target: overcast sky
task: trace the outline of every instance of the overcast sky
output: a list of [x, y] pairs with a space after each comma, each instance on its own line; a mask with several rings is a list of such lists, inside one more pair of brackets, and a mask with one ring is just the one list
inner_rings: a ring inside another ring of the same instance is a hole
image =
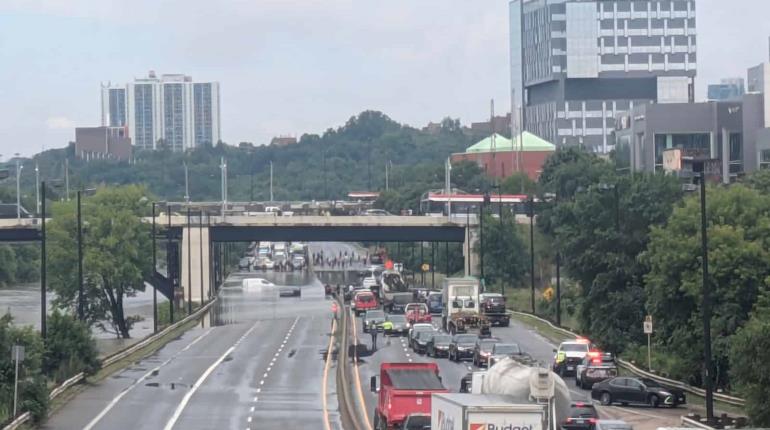
[[[507, 0], [248, 0], [236, 1], [178, 0], [1, 0], [0, 5], [0, 153], [4, 159], [15, 152], [30, 155], [44, 148], [61, 147], [74, 138], [74, 127], [100, 125], [99, 85], [103, 80], [123, 84], [152, 70], [162, 73], [185, 73], [197, 80], [219, 80], [221, 87], [222, 139], [232, 145], [244, 140], [264, 145], [273, 136], [323, 132], [326, 128], [340, 126], [352, 115], [366, 109], [379, 109], [398, 121], [417, 126], [451, 115], [465, 122], [481, 120], [489, 115], [489, 99], [495, 98], [500, 113], [509, 105], [508, 30]], [[745, 69], [768, 59], [769, 0], [697, 0], [698, 55], [698, 95], [703, 98], [706, 84], [728, 76], [745, 76]]]

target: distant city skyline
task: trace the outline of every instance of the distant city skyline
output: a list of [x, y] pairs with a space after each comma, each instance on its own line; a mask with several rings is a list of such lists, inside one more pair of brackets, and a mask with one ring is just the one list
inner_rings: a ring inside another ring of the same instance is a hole
[[[219, 81], [222, 86], [222, 140], [234, 146], [243, 141], [267, 145], [273, 136], [318, 133], [343, 124], [351, 116], [367, 109], [380, 110], [395, 120], [418, 127], [446, 116], [460, 119], [465, 125], [488, 118], [490, 97], [500, 106], [510, 106], [508, 0], [465, 1], [459, 0], [432, 1], [314, 0], [297, 7], [278, 1], [215, 4], [198, 0], [157, 3], [143, 0], [128, 3], [110, 2], [39, 0], [7, 0], [0, 4], [0, 91], [0, 151], [4, 160], [16, 152], [29, 156], [44, 148], [63, 147], [74, 138], [74, 127], [101, 125], [100, 90], [101, 82], [127, 83], [151, 70], [185, 73], [202, 82]], [[770, 1], [742, 0], [740, 6], [721, 0], [697, 0], [698, 74], [696, 81], [696, 100], [706, 100], [706, 86], [726, 77], [745, 77], [746, 69], [768, 60], [768, 29], [764, 21], [770, 14]]]

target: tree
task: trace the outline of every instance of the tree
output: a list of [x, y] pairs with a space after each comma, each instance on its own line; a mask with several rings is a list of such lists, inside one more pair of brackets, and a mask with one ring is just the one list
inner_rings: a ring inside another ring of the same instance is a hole
[[[768, 291], [770, 276], [770, 234], [770, 198], [742, 185], [734, 185], [728, 188], [709, 188], [707, 192], [707, 211], [709, 258], [709, 272], [712, 294], [712, 342], [717, 384], [724, 387], [728, 385], [729, 355], [731, 337], [747, 321], [758, 296]], [[643, 259], [649, 266], [649, 273], [645, 276], [647, 309], [656, 320], [657, 339], [663, 348], [678, 359], [673, 376], [700, 384], [703, 343], [701, 321], [702, 280], [701, 275], [700, 208], [698, 196], [686, 199], [684, 206], [676, 208], [666, 224], [652, 229], [648, 250], [643, 254]]]
[[[149, 226], [142, 223], [139, 217], [148, 214], [146, 192], [143, 187], [133, 185], [113, 188], [100, 188], [92, 198], [85, 199], [83, 206], [84, 234], [84, 259], [85, 317], [88, 324], [106, 328], [105, 323], [120, 337], [128, 338], [135, 317], [126, 317], [123, 306], [124, 298], [134, 296], [136, 292], [144, 290], [144, 281], [151, 273]], [[61, 202], [53, 206], [53, 218], [49, 228], [49, 283], [57, 295], [56, 304], [75, 313], [77, 309], [78, 288], [77, 275], [76, 228], [74, 202]]]
[[[499, 283], [505, 285], [516, 286], [529, 271], [529, 257], [528, 248], [520, 236], [519, 231], [512, 216], [504, 212], [502, 223], [501, 221], [485, 213], [483, 232], [484, 268], [485, 281], [489, 284]], [[476, 254], [481, 252], [481, 243], [477, 241], [475, 249]]]
[[19, 368], [19, 410], [29, 410], [36, 421], [42, 420], [46, 414], [48, 403], [48, 396], [45, 379], [41, 372], [41, 363], [43, 352], [43, 345], [42, 340], [36, 331], [30, 326], [20, 327], [13, 325], [13, 319], [9, 313], [0, 318], [0, 351], [4, 352], [0, 356], [0, 423], [12, 415], [14, 390], [15, 366], [10, 353], [12, 346], [21, 344], [25, 349], [25, 357]]
[[652, 226], [664, 223], [681, 194], [678, 182], [673, 178], [661, 175], [610, 176], [604, 176], [609, 183], [596, 184], [575, 195], [574, 200], [560, 201], [551, 208], [550, 218], [554, 240], [562, 255], [562, 261], [568, 274], [579, 283], [581, 303], [578, 316], [582, 329], [601, 345], [612, 351], [621, 352], [631, 343], [642, 340], [641, 324], [644, 314], [644, 275], [647, 270], [636, 257], [647, 248], [648, 235]]
[[524, 172], [516, 172], [504, 180], [501, 185], [501, 192], [509, 194], [525, 194], [529, 195], [537, 193], [538, 189], [538, 184], [534, 181]]
[[42, 367], [43, 372], [56, 382], [60, 382], [72, 376], [81, 372], [92, 374], [99, 368], [98, 353], [95, 342], [88, 326], [69, 315], [63, 314], [55, 309], [47, 320], [48, 331]]
[[759, 191], [764, 194], [770, 193], [770, 170], [760, 170], [750, 174], [747, 178], [747, 185]]
[[734, 380], [736, 386], [746, 400], [745, 409], [755, 427], [770, 427], [770, 410], [767, 406], [770, 395], [770, 375], [764, 359], [770, 349], [770, 296], [764, 294], [757, 303], [751, 317], [744, 327], [740, 328], [731, 339], [730, 359], [731, 367], [730, 374]]

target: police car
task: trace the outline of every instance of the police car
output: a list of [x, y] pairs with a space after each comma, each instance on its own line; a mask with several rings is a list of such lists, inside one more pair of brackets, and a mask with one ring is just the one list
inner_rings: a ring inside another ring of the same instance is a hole
[[583, 360], [590, 350], [590, 343], [589, 339], [579, 338], [573, 341], [562, 342], [557, 349], [553, 350], [555, 354], [553, 366], [553, 371], [561, 376], [574, 375], [578, 366]]

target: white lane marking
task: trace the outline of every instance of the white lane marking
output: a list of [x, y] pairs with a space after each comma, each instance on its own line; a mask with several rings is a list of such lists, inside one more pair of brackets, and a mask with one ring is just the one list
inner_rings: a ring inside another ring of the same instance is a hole
[[[256, 392], [259, 393], [261, 392], [261, 388], [257, 388]], [[255, 398], [256, 400], [256, 397]]]
[[[164, 427], [164, 430], [172, 430], [191, 398], [206, 379], [216, 368], [220, 364], [225, 360], [225, 358], [235, 350], [235, 346], [232, 346], [227, 350], [202, 374], [185, 395], [169, 420]], [[244, 335], [244, 337], [248, 336], [257, 326], [261, 322], [258, 320], [250, 327]]]
[[250, 415], [247, 419], [247, 420], [250, 424], [252, 422], [252, 418]]
[[258, 397], [255, 396], [253, 399], [253, 402], [257, 402], [258, 401]]
[[266, 381], [262, 380], [260, 381], [260, 385], [264, 385], [264, 382]]
[[268, 374], [269, 373], [264, 373], [263, 378], [267, 378]]
[[272, 367], [271, 366], [267, 366], [269, 367], [265, 370], [268, 372], [270, 372]]
[[114, 397], [112, 401], [95, 417], [88, 423], [84, 430], [90, 430], [130, 391], [141, 383], [155, 372], [156, 372], [176, 358], [180, 354], [188, 350], [199, 341], [211, 332], [212, 329], [209, 329], [196, 338], [190, 343], [177, 353], [156, 367], [149, 371]]
[[254, 413], [253, 412], [255, 411], [255, 407], [253, 406], [250, 407], [250, 412]]

